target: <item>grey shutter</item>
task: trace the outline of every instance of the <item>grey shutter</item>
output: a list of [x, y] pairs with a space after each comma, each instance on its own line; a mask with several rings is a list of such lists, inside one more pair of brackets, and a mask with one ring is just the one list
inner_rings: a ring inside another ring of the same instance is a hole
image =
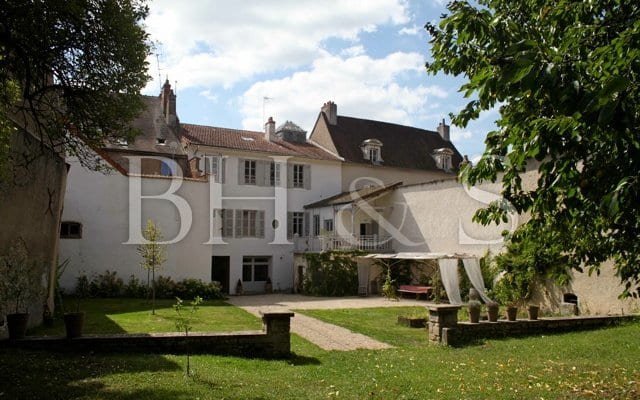
[[255, 169], [256, 177], [256, 185], [259, 186], [267, 186], [268, 182], [268, 179], [265, 184], [265, 173], [266, 167], [265, 169], [266, 162], [262, 160], [256, 160], [256, 171]]
[[311, 189], [311, 166], [309, 165], [304, 165], [303, 170], [303, 180], [304, 187], [307, 191]]
[[289, 238], [293, 237], [293, 213], [291, 212], [287, 212], [287, 237]]
[[304, 228], [303, 226], [304, 231], [304, 235], [305, 237], [309, 237], [310, 235], [310, 212], [304, 212]]
[[245, 183], [245, 177], [244, 173], [245, 167], [245, 160], [241, 158], [238, 158], [238, 185], [244, 185]]
[[265, 234], [265, 212], [263, 211], [257, 211], [256, 220], [257, 227], [256, 228], [256, 233], [257, 237], [262, 238], [264, 238]]
[[234, 210], [230, 209], [226, 209], [222, 211], [224, 212], [223, 217], [224, 221], [223, 222], [223, 236], [229, 237], [233, 237], [233, 226]]
[[220, 171], [220, 175], [219, 182], [221, 183], [225, 183], [226, 169], [226, 158], [221, 158], [220, 161], [221, 166]]
[[293, 165], [291, 164], [287, 164], [287, 188], [292, 188], [293, 186]]
[[243, 237], [242, 230], [242, 218], [243, 210], [235, 210], [235, 238], [239, 238]]

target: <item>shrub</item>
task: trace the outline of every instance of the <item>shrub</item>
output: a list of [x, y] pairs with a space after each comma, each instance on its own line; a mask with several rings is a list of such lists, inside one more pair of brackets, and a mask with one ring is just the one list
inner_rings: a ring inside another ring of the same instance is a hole
[[155, 282], [156, 298], [171, 299], [175, 298], [175, 294], [176, 283], [169, 277], [161, 276], [161, 275], [156, 278]]
[[75, 297], [78, 298], [86, 298], [90, 296], [90, 283], [86, 275], [82, 274], [76, 278]]
[[173, 297], [186, 298], [192, 298], [201, 297], [204, 299], [218, 299], [223, 297], [220, 284], [216, 282], [212, 282], [206, 283], [199, 279], [185, 279], [175, 284]]
[[305, 254], [308, 264], [305, 275], [304, 287], [304, 291], [309, 294], [317, 296], [338, 296], [353, 295], [357, 294], [358, 286], [358, 277], [357, 264], [354, 257], [363, 253], [355, 251], [344, 252], [338, 251], [332, 251], [332, 252], [314, 253]]
[[123, 294], [125, 297], [136, 298], [147, 298], [149, 293], [149, 289], [147, 285], [143, 283], [133, 275], [131, 275], [129, 280], [124, 288]]
[[89, 286], [91, 297], [110, 298], [117, 297], [122, 294], [124, 286], [123, 280], [117, 276], [115, 271], [111, 272], [107, 269], [104, 274], [100, 274], [93, 278]]

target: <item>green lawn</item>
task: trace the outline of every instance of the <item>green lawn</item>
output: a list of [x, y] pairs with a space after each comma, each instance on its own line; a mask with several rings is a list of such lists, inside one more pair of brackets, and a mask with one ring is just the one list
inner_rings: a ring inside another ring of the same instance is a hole
[[[85, 312], [85, 325], [83, 332], [88, 334], [107, 333], [133, 333], [176, 332], [175, 321], [176, 314], [173, 308], [176, 300], [156, 300], [156, 314], [152, 316], [150, 301], [142, 299], [91, 299], [81, 301], [80, 310]], [[194, 324], [194, 331], [229, 331], [261, 329], [262, 325], [259, 319], [241, 309], [231, 306], [220, 300], [204, 301], [198, 312], [198, 322]], [[64, 326], [61, 320], [57, 320], [53, 327], [40, 327], [29, 334], [37, 335], [64, 335]], [[68, 299], [64, 305], [73, 312], [76, 308], [76, 302]]]
[[[609, 329], [549, 336], [487, 341], [483, 345], [454, 349], [427, 344], [425, 331], [398, 326], [395, 317], [408, 309], [375, 309], [303, 311], [309, 314], [392, 343], [397, 348], [377, 351], [327, 352], [294, 335], [291, 342], [295, 356], [290, 360], [273, 361], [216, 356], [196, 356], [191, 359], [197, 375], [191, 379], [183, 375], [185, 356], [75, 354], [0, 350], [0, 399], [42, 398], [47, 399], [304, 399], [554, 399], [596, 398], [635, 399], [640, 397], [640, 324], [636, 323]], [[218, 306], [211, 309], [226, 309], [221, 314], [243, 313], [229, 306]], [[114, 318], [123, 314], [112, 311], [109, 318]]]

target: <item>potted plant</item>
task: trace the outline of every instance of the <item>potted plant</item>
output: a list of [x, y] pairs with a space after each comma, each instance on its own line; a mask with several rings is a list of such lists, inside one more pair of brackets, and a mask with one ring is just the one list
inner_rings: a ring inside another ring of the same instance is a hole
[[271, 294], [273, 290], [272, 282], [270, 278], [271, 277], [267, 277], [267, 279], [265, 283], [265, 292], [269, 294]]
[[537, 305], [529, 305], [528, 308], [528, 315], [530, 320], [537, 320], [539, 315], [539, 311], [540, 307]]
[[468, 302], [468, 306], [469, 318], [471, 323], [479, 323], [481, 308], [481, 303], [477, 300], [471, 300]]
[[499, 313], [499, 304], [494, 301], [490, 301], [486, 303], [489, 323], [490, 322], [497, 322]]
[[31, 303], [41, 298], [44, 291], [42, 284], [42, 271], [38, 264], [30, 261], [26, 245], [22, 239], [16, 239], [9, 248], [6, 255], [0, 256], [0, 298], [0, 304], [7, 317], [9, 338], [13, 340], [25, 338], [29, 317], [28, 308]]
[[81, 336], [85, 317], [85, 313], [80, 311], [80, 299], [88, 297], [89, 287], [89, 283], [87, 278], [85, 275], [81, 275], [75, 280], [77, 281], [75, 293], [76, 303], [76, 308], [75, 312], [65, 312], [63, 316], [64, 324], [65, 324], [66, 336], [69, 339], [75, 338]]
[[242, 282], [239, 278], [236, 285], [236, 289], [235, 291], [236, 295], [242, 295], [243, 293], [243, 287]]
[[506, 316], [508, 321], [516, 321], [518, 309], [517, 305], [520, 298], [518, 292], [510, 282], [508, 282], [503, 278], [498, 282], [494, 288], [494, 292], [496, 299], [506, 306]]

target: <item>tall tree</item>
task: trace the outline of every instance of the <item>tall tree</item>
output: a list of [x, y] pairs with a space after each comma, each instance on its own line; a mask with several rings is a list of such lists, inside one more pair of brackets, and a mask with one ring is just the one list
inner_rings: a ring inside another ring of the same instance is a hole
[[151, 274], [152, 314], [155, 314], [155, 305], [156, 289], [155, 272], [158, 271], [166, 260], [166, 246], [160, 243], [162, 240], [162, 234], [160, 229], [156, 226], [152, 220], [148, 220], [143, 235], [147, 242], [138, 246], [138, 251], [142, 257], [141, 266]]
[[[146, 59], [150, 51], [148, 36], [141, 23], [149, 12], [145, 0], [0, 0], [0, 98], [0, 162], [7, 163], [8, 137], [16, 130], [10, 121], [26, 128], [39, 137], [43, 151], [51, 151], [77, 157], [87, 167], [97, 167], [97, 160], [89, 150], [90, 146], [101, 147], [105, 141], [134, 136], [129, 122], [142, 110], [140, 91], [148, 80]], [[13, 163], [27, 163], [38, 154], [13, 159]]]
[[[479, 0], [477, 5], [464, 1], [449, 2], [450, 15], [444, 15], [438, 24], [427, 24], [433, 60], [427, 64], [427, 71], [466, 76], [468, 80], [459, 88], [472, 101], [452, 119], [456, 125], [464, 126], [485, 111], [499, 107], [498, 129], [487, 134], [485, 152], [475, 167], [467, 166], [461, 172], [461, 177], [470, 184], [501, 179], [503, 196], [520, 212], [530, 212], [531, 220], [514, 234], [514, 240], [530, 240], [544, 246], [544, 238], [557, 237], [557, 250], [568, 257], [568, 266], [598, 271], [603, 260], [614, 259], [617, 275], [626, 286], [623, 296], [638, 295], [640, 290], [640, 106], [640, 9], [637, 0], [554, 1], [550, 0]], [[506, 210], [496, 203], [476, 213], [475, 219], [486, 224], [506, 219]], [[523, 188], [521, 176], [529, 160], [539, 161], [537, 187], [531, 190]]]

